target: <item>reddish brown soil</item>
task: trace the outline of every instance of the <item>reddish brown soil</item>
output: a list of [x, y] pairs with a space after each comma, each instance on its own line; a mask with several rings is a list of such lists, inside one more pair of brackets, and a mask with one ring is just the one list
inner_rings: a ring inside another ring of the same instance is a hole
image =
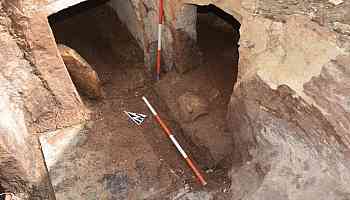
[[[185, 130], [187, 134], [192, 136], [192, 138], [198, 138], [196, 142], [204, 141], [217, 140], [214, 148], [220, 151], [226, 151], [219, 148], [231, 147], [232, 149], [231, 136], [226, 125], [226, 115], [227, 107], [233, 88], [237, 73], [238, 57], [237, 39], [238, 33], [235, 32], [231, 24], [227, 23], [216, 15], [210, 12], [210, 14], [204, 12], [199, 14], [197, 27], [198, 39], [198, 44], [202, 53], [201, 66], [197, 66], [191, 71], [182, 75], [172, 72], [164, 76], [160, 82], [156, 84], [156, 89], [164, 101], [166, 101], [169, 107], [171, 112]], [[177, 103], [177, 98], [186, 92], [190, 92], [195, 94], [209, 102], [209, 114], [189, 123], [185, 121], [183, 121]], [[202, 166], [210, 166], [210, 163], [203, 161]], [[220, 167], [229, 168], [228, 164], [224, 164]], [[231, 163], [230, 159], [223, 162]], [[231, 153], [229, 148], [226, 153]]]
[[[143, 95], [147, 95], [160, 112], [170, 127], [174, 130], [183, 146], [192, 154], [196, 154], [197, 158], [201, 159], [201, 150], [197, 148], [195, 142], [182, 132], [179, 125], [173, 118], [173, 113], [166, 103], [169, 99], [161, 99], [152, 88], [154, 83], [144, 70], [142, 51], [125, 27], [109, 7], [102, 5], [89, 5], [92, 9], [80, 8], [55, 16], [50, 19], [57, 43], [62, 43], [74, 49], [91, 64], [98, 73], [103, 83], [105, 98], [99, 101], [94, 101], [84, 98], [84, 102], [92, 110], [92, 119], [87, 128], [87, 140], [79, 146], [69, 162], [77, 162], [73, 167], [63, 164], [59, 167], [66, 168], [64, 176], [70, 177], [55, 188], [60, 197], [71, 198], [70, 194], [79, 192], [78, 199], [100, 199], [104, 197], [102, 193], [106, 192], [109, 199], [170, 199], [172, 194], [186, 185], [200, 189], [188, 167], [153, 119], [141, 99]], [[232, 32], [208, 29], [205, 17], [198, 30], [204, 33], [199, 35], [199, 43], [206, 58], [201, 67], [181, 77], [182, 82], [174, 87], [170, 84], [165, 84], [165, 87], [170, 87], [173, 92], [179, 94], [187, 90], [189, 85], [195, 90], [208, 98], [208, 88], [215, 88], [220, 91], [220, 95], [211, 106], [210, 111], [216, 120], [212, 122], [227, 132], [225, 125], [226, 106], [233, 88], [234, 61], [232, 57], [233, 49], [231, 44], [223, 41], [223, 37], [232, 39]], [[215, 173], [207, 175], [210, 183], [209, 190], [226, 187], [225, 171], [219, 170]], [[129, 121], [123, 110], [134, 112], [144, 113], [149, 116], [142, 126], [137, 126]], [[112, 189], [108, 186], [111, 180], [117, 180], [117, 185], [124, 185], [120, 181], [119, 174], [123, 174], [127, 188]], [[216, 38], [211, 37], [218, 32], [224, 33]], [[203, 124], [198, 124], [199, 130]], [[227, 53], [216, 54], [223, 51]], [[206, 162], [198, 160], [201, 164]]]

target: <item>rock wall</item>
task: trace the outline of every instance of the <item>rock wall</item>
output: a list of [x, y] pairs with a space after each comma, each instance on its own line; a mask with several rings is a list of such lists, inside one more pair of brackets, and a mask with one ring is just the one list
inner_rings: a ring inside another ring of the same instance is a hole
[[8, 25], [14, 39], [25, 59], [29, 64], [31, 68], [28, 76], [32, 76], [39, 80], [39, 84], [27, 84], [25, 89], [29, 91], [23, 95], [28, 105], [26, 106], [29, 117], [27, 121], [28, 125], [32, 132], [43, 132], [79, 123], [86, 118], [86, 111], [82, 102], [71, 80], [67, 70], [60, 55], [52, 33], [47, 20], [47, 16], [45, 12], [41, 12], [37, 10], [33, 11], [27, 8], [27, 1], [12, 1], [10, 2], [4, 1], [4, 6], [7, 10], [8, 16], [11, 20], [12, 24]]
[[[346, 1], [319, 1], [283, 0], [279, 1], [261, 0], [182, 0], [180, 1], [165, 1], [165, 26], [163, 34], [163, 69], [169, 70], [175, 67], [179, 72], [183, 72], [196, 65], [190, 57], [197, 57], [195, 24], [196, 16], [195, 6], [189, 4], [204, 5], [213, 4], [235, 17], [242, 25], [241, 30], [239, 76], [230, 103], [228, 114], [228, 120], [235, 143], [234, 157], [242, 166], [231, 171], [232, 183], [231, 191], [233, 199], [350, 199], [349, 147], [350, 143], [350, 84], [349, 56], [350, 48], [350, 3]], [[47, 16], [82, 1], [80, 0], [26, 0], [18, 1], [2, 0], [0, 14], [0, 46], [1, 54], [0, 88], [1, 92], [0, 113], [0, 146], [1, 187], [34, 199], [54, 199], [48, 179], [47, 174], [35, 133], [49, 131], [79, 123], [85, 119], [86, 111], [75, 89], [59, 54], [47, 20]], [[145, 56], [145, 66], [149, 69], [153, 69], [157, 42], [158, 6], [156, 0], [139, 1], [135, 0], [125, 1], [114, 0], [110, 3], [120, 15], [133, 17], [121, 17], [144, 50]]]
[[[237, 9], [240, 2], [231, 0], [227, 1], [213, 1], [207, 0], [203, 1], [189, 0], [183, 1], [164, 1], [164, 7], [165, 13], [162, 37], [162, 68], [165, 72], [175, 68], [179, 72], [183, 73], [200, 64], [199, 59], [198, 49], [196, 45], [196, 20], [197, 14], [195, 5], [205, 5], [214, 4], [228, 13], [233, 15], [238, 20], [242, 19]], [[158, 32], [159, 7], [157, 0], [147, 0], [145, 1], [131, 0], [124, 1], [118, 0], [105, 1], [115, 10], [119, 17], [125, 24], [144, 51], [145, 67], [150, 71], [154, 71], [155, 67], [155, 60], [157, 48]], [[30, 11], [35, 12], [40, 11], [49, 15], [53, 14], [87, 0], [71, 0], [69, 1], [55, 0], [48, 1], [48, 0], [37, 1], [33, 0], [26, 1], [34, 1]]]
[[[197, 10], [195, 5], [207, 5], [213, 3], [228, 13], [234, 15], [239, 21], [241, 17], [235, 9], [238, 4], [236, 1], [208, 1], [164, 1], [164, 7], [165, 13], [162, 37], [162, 70], [167, 71], [175, 68], [178, 72], [183, 73], [200, 64], [199, 59], [200, 55], [196, 43], [196, 26]], [[121, 20], [127, 27], [144, 51], [145, 67], [150, 71], [154, 71], [155, 67], [155, 60], [157, 47], [159, 10], [158, 1], [154, 0], [140, 1], [134, 0], [123, 1], [119, 0], [106, 1], [116, 12]], [[55, 0], [49, 2], [38, 10], [45, 10], [49, 15], [83, 1], [81, 0], [73, 0], [65, 2], [59, 0]]]
[[[47, 115], [48, 109], [55, 107], [52, 95], [36, 71], [27, 53], [27, 44], [23, 37], [23, 32], [18, 28], [24, 25], [25, 16], [19, 16], [17, 10], [6, 2], [2, 1], [0, 4], [0, 13], [1, 17], [0, 22], [1, 35], [0, 40], [0, 59], [1, 66], [0, 77], [0, 89], [1, 93], [0, 112], [0, 179], [0, 185], [7, 192], [12, 192], [24, 199], [54, 199], [53, 192], [50, 184], [40, 148], [37, 138], [30, 131], [33, 126], [34, 120]], [[43, 104], [40, 110], [38, 104]]]
[[232, 170], [232, 195], [238, 199], [350, 199], [349, 142], [350, 124], [349, 111], [350, 107], [349, 84], [349, 36], [346, 30], [350, 23], [349, 16], [349, 2], [343, 1], [336, 5], [330, 1], [305, 2], [301, 1], [242, 1], [240, 11], [242, 18], [239, 76], [231, 99], [228, 117], [235, 143], [237, 159], [241, 162], [242, 168]]
[[196, 28], [197, 18], [197, 10], [196, 6], [208, 5], [213, 4], [227, 13], [231, 15], [240, 22], [241, 18], [239, 11], [239, 1], [228, 0], [224, 1], [204, 0], [182, 0], [180, 1], [173, 1], [165, 2], [165, 26], [170, 34], [166, 34], [165, 39], [165, 47], [164, 53], [165, 59], [170, 59], [172, 63], [166, 62], [167, 66], [175, 68], [178, 72], [183, 73], [200, 65], [200, 54], [196, 44], [197, 40], [197, 32]]
[[0, 27], [1, 31], [0, 46], [0, 60], [1, 66], [0, 85], [1, 95], [0, 143], [0, 184], [7, 192], [11, 192], [24, 199], [55, 199], [43, 158], [40, 145], [38, 141], [38, 135], [43, 132], [78, 123], [85, 119], [86, 111], [78, 95], [59, 54], [45, 14], [40, 12], [33, 12], [35, 3], [27, 1], [12, 1], [2, 0], [0, 4]]
[[[144, 1], [132, 0], [125, 1], [121, 0], [111, 0], [108, 4], [116, 11], [118, 15], [121, 20], [128, 28], [131, 33], [138, 42], [140, 47], [144, 50], [144, 60], [146, 69], [150, 71], [155, 70], [155, 58], [157, 49], [158, 27], [158, 6], [157, 1], [151, 0]], [[168, 59], [166, 62], [170, 62]]]
[[116, 12], [120, 20], [125, 24], [130, 32], [134, 37], [138, 43], [141, 49], [142, 48], [143, 49], [145, 44], [144, 39], [144, 33], [145, 32], [141, 31], [143, 27], [143, 23], [139, 11], [138, 13], [135, 6], [138, 6], [131, 1], [119, 0], [112, 0], [107, 3], [116, 11]]

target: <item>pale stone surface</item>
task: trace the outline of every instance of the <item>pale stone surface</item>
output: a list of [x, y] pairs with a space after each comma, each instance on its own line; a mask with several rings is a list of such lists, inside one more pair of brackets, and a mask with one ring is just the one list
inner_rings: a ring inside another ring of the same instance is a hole
[[178, 98], [178, 101], [180, 112], [181, 117], [186, 121], [193, 121], [197, 119], [199, 117], [208, 113], [208, 104], [206, 100], [190, 92], [186, 92]]
[[48, 11], [48, 14], [53, 14], [58, 12], [64, 9], [66, 9], [70, 7], [85, 1], [87, 0], [48, 0], [48, 3], [44, 9]]
[[328, 1], [335, 5], [338, 5], [344, 2], [343, 0], [330, 0]]
[[74, 149], [77, 144], [83, 143], [86, 137], [82, 131], [84, 127], [84, 124], [81, 124], [70, 127], [43, 134], [40, 138], [40, 141], [45, 159], [46, 165], [49, 171], [61, 160], [64, 154], [67, 149]]
[[[299, 16], [294, 16], [286, 19], [286, 22], [277, 22], [267, 19], [258, 20], [254, 18], [247, 17], [245, 22], [242, 27], [243, 32], [241, 41], [246, 44], [246, 42], [255, 47], [249, 49], [249, 57], [245, 58], [256, 68], [257, 72], [262, 79], [274, 88], [282, 84], [286, 84], [296, 90], [298, 94], [306, 98], [303, 92], [303, 84], [309, 80], [314, 76], [319, 75], [324, 64], [342, 53], [342, 51], [336, 44], [336, 36], [325, 28], [321, 28], [315, 23], [308, 22], [307, 18]], [[296, 34], [300, 37], [295, 37]]]
[[131, 2], [132, 1], [118, 0], [112, 0], [108, 2], [108, 3], [116, 12], [119, 18], [124, 24], [124, 25], [128, 27], [128, 29], [133, 36], [139, 44], [140, 48], [144, 49], [145, 44], [144, 39], [144, 34], [142, 30], [142, 24], [143, 26], [142, 20], [139, 15], [140, 15], [139, 10], [137, 10], [134, 6], [136, 5]]
[[333, 25], [333, 29], [336, 31], [341, 33], [342, 34], [346, 35], [350, 35], [350, 25], [348, 24], [346, 24], [338, 22], [334, 22]]

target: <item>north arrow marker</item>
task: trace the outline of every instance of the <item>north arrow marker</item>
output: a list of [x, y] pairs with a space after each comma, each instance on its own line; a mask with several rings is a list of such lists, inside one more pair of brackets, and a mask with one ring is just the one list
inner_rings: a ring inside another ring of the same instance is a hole
[[141, 125], [144, 121], [144, 119], [148, 116], [143, 114], [137, 113], [136, 113], [124, 111], [124, 112], [132, 121], [138, 125]]

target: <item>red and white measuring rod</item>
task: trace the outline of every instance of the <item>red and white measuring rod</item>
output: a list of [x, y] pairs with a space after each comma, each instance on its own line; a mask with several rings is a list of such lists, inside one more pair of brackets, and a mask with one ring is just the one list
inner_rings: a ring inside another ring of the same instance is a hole
[[207, 185], [207, 183], [203, 177], [200, 172], [196, 167], [192, 161], [188, 156], [176, 139], [169, 129], [161, 119], [158, 114], [153, 107], [149, 102], [146, 97], [142, 97], [143, 100], [158, 122], [164, 131], [170, 139], [180, 153], [186, 161], [189, 166], [196, 176], [200, 182], [203, 186]]
[[160, 78], [161, 60], [162, 41], [162, 28], [164, 16], [164, 4], [163, 0], [159, 0], [159, 16], [158, 33], [158, 42], [157, 55], [156, 72], [157, 80], [161, 79]]

